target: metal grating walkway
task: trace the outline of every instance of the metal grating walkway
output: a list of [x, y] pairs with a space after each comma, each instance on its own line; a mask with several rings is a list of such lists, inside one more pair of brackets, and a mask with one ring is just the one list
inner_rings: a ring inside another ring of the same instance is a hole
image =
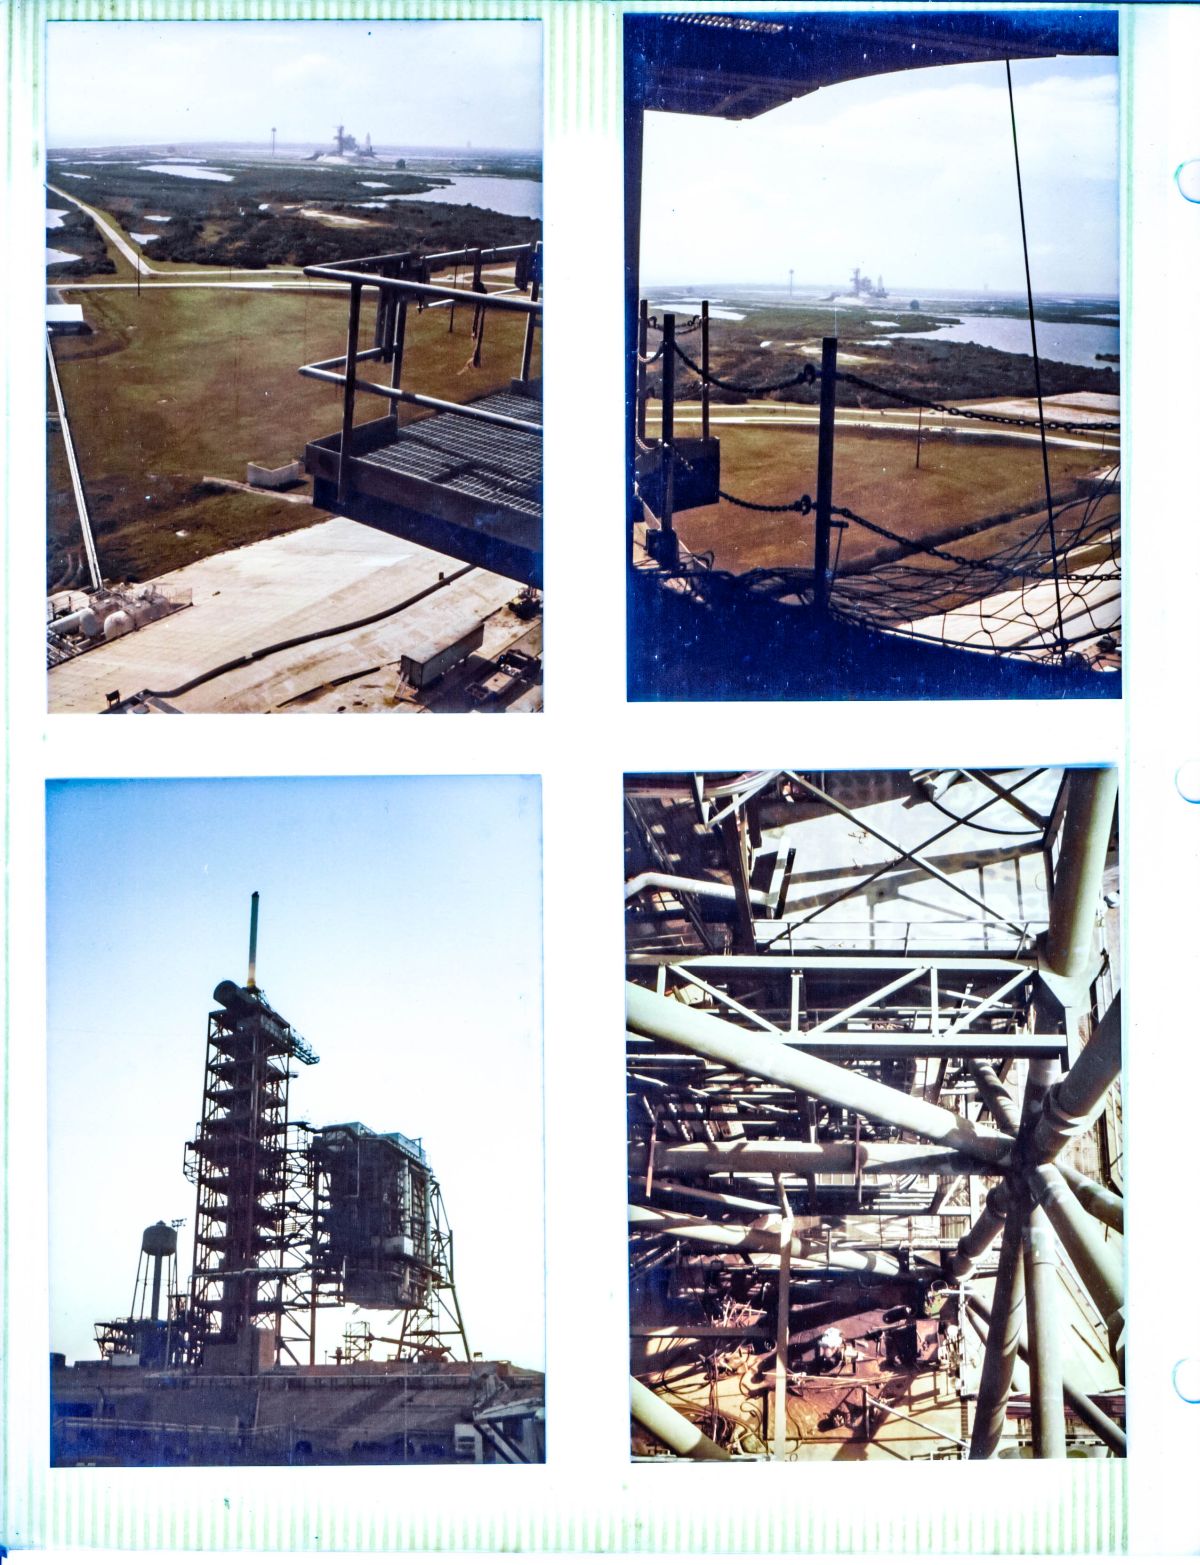
[[[542, 513], [542, 439], [539, 433], [486, 424], [457, 413], [436, 413], [403, 427], [389, 444], [363, 455], [359, 460], [400, 477], [430, 483], [485, 505], [496, 505], [539, 520]], [[541, 422], [541, 401], [522, 393], [506, 391], [488, 394], [470, 405], [479, 409], [535, 423]]]

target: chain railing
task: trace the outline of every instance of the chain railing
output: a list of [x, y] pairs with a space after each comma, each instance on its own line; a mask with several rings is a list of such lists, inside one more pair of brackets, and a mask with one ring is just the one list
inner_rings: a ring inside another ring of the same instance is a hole
[[[1021, 604], [1016, 614], [999, 607], [988, 615], [1000, 624], [1021, 620], [1033, 628], [1028, 640], [1044, 642], [1035, 655], [1069, 656], [1073, 644], [1105, 634], [1096, 622], [1085, 591], [1098, 583], [1095, 572], [1064, 570], [1069, 553], [1098, 544], [1107, 530], [1110, 557], [1117, 555], [1112, 522], [1096, 515], [1100, 500], [1116, 490], [1115, 467], [1084, 497], [1055, 503], [1059, 523], [1073, 512], [1080, 513], [1077, 524], [1047, 548], [1047, 521], [1016, 544], [986, 560], [906, 536], [845, 506], [832, 505], [832, 449], [836, 385], [840, 382], [907, 405], [997, 426], [1102, 434], [1120, 430], [1117, 421], [1040, 421], [927, 399], [837, 368], [837, 339], [824, 338], [821, 368], [807, 361], [796, 373], [772, 382], [748, 383], [717, 375], [711, 368], [707, 302], [701, 312], [702, 354], [699, 362], [679, 346], [676, 317], [665, 311], [661, 326], [643, 302], [639, 331], [637, 429], [640, 450], [652, 449], [646, 438], [646, 405], [652, 395], [646, 372], [653, 363], [662, 362], [662, 430], [659, 444], [663, 474], [657, 518], [666, 542], [659, 544], [656, 559], [668, 573], [687, 573], [699, 567], [714, 591], [723, 580], [742, 580], [751, 590], [793, 592], [803, 576], [812, 605], [868, 625], [884, 620], [893, 627], [943, 612], [951, 601], [994, 596], [1009, 588]], [[713, 556], [682, 553], [673, 526], [674, 475], [696, 473], [675, 440], [676, 359], [700, 379], [703, 439], [709, 439], [709, 387], [741, 395], [764, 395], [804, 384], [820, 386], [821, 403], [818, 415], [818, 493], [782, 502], [759, 501], [717, 486], [715, 497], [748, 513], [815, 517], [813, 570], [757, 568], [737, 576], [713, 568]], [[837, 579], [846, 528], [857, 527], [894, 545], [899, 556]], [[1058, 595], [1053, 634], [1026, 603], [1027, 589], [1054, 578]], [[1091, 620], [1080, 636], [1067, 636], [1063, 627], [1066, 618]], [[664, 338], [654, 355], [647, 354], [646, 332], [658, 328]], [[838, 533], [837, 553], [830, 568], [830, 539]], [[994, 651], [1004, 651], [985, 630]], [[685, 329], [696, 330], [695, 317]]]

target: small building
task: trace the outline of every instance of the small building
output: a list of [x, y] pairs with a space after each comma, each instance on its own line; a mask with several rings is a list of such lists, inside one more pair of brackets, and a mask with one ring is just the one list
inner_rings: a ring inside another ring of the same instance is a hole
[[46, 326], [51, 333], [57, 335], [82, 334], [90, 333], [91, 328], [84, 318], [82, 305], [62, 302], [48, 302], [46, 306]]

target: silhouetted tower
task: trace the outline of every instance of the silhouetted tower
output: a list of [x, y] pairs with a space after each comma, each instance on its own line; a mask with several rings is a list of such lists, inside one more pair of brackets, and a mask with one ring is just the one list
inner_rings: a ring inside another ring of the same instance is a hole
[[[217, 1008], [210, 1013], [202, 1113], [193, 1142], [188, 1142], [185, 1170], [197, 1186], [196, 1224], [189, 1318], [189, 1357], [199, 1362], [209, 1344], [244, 1345], [251, 1327], [266, 1325], [273, 1331], [273, 1357], [277, 1363], [282, 1352], [299, 1362], [289, 1343], [310, 1340], [312, 1202], [306, 1127], [289, 1125], [288, 1092], [294, 1062], [316, 1063], [317, 1056], [281, 1015], [273, 1010], [256, 982], [258, 892], [251, 899], [249, 970], [245, 988], [227, 979], [213, 990]], [[255, 1357], [247, 1346], [247, 1365]]]

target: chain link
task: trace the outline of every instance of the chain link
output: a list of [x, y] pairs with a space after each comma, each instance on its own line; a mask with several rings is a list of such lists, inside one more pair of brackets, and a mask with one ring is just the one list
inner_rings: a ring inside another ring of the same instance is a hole
[[[703, 323], [700, 316], [694, 316], [681, 325], [677, 324], [675, 330], [676, 337], [692, 333], [699, 329]], [[661, 332], [664, 328], [656, 316], [648, 316], [646, 322], [648, 329]]]
[[800, 372], [780, 382], [753, 386], [740, 384], [720, 378], [710, 369], [706, 376], [702, 367], [696, 363], [676, 344], [675, 352], [685, 365], [704, 381], [729, 391], [742, 394], [759, 395], [781, 390], [803, 383], [812, 384], [820, 377], [820, 373], [812, 363], [806, 363]]
[[839, 516], [914, 553], [924, 553], [954, 564], [1001, 574], [1001, 568], [984, 561], [970, 559], [931, 545], [922, 545], [869, 520], [845, 507], [832, 506], [830, 514]]
[[766, 513], [783, 513], [796, 512], [806, 517], [813, 509], [813, 500], [806, 494], [794, 501], [778, 504], [770, 504], [750, 501], [736, 496], [719, 488], [717, 496], [736, 507], [750, 511]]

